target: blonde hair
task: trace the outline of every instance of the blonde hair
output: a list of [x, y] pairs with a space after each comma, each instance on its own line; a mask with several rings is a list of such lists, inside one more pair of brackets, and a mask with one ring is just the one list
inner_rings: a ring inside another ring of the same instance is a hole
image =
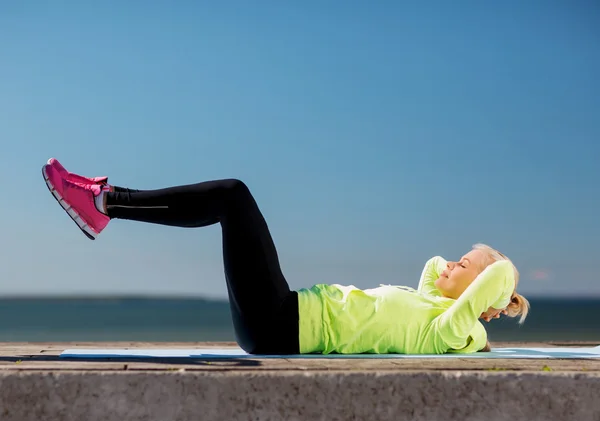
[[529, 301], [524, 297], [515, 291], [519, 281], [519, 273], [517, 269], [510, 259], [500, 252], [485, 244], [478, 243], [472, 246], [473, 250], [479, 250], [485, 253], [488, 258], [482, 270], [489, 265], [497, 261], [505, 260], [511, 262], [514, 271], [515, 283], [515, 289], [512, 294], [510, 302], [506, 309], [508, 317], [516, 317], [520, 315], [519, 324], [523, 323], [528, 314], [530, 307]]

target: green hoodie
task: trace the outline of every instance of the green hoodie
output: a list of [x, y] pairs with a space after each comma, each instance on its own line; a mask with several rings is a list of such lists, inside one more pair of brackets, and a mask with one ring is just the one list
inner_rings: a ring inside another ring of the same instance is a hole
[[427, 262], [421, 276], [417, 291], [408, 287], [385, 285], [372, 289], [361, 290], [353, 286], [318, 284], [309, 289], [298, 290], [299, 308], [300, 353], [341, 353], [346, 354], [369, 353], [434, 354], [452, 352], [476, 352], [485, 347], [487, 334], [478, 317], [490, 307], [505, 308], [509, 303], [515, 284], [513, 268], [509, 261], [498, 261], [488, 266], [457, 300], [443, 297], [434, 284], [447, 264], [442, 257], [436, 256]]

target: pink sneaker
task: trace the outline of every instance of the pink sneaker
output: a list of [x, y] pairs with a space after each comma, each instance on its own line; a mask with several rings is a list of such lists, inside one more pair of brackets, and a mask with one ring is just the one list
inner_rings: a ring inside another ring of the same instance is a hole
[[110, 187], [97, 184], [86, 184], [75, 182], [69, 180], [51, 164], [45, 164], [42, 169], [44, 179], [50, 191], [58, 202], [89, 239], [95, 240], [100, 233], [107, 225], [110, 220], [108, 216], [99, 211], [96, 207], [94, 199], [103, 191], [107, 191]]
[[61, 174], [61, 176], [69, 181], [86, 184], [100, 184], [98, 185], [108, 184], [108, 176], [96, 177], [89, 177], [81, 176], [77, 174], [69, 172], [62, 166], [58, 160], [54, 158], [50, 158], [47, 164], [53, 167], [57, 171]]

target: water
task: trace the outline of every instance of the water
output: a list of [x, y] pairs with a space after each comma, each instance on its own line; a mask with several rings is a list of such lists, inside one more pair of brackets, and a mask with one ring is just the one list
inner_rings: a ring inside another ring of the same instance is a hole
[[[0, 299], [0, 341], [46, 341], [50, 342], [69, 341], [177, 341], [184, 342], [207, 341], [233, 341], [234, 337], [228, 303], [224, 301], [212, 301], [201, 299], [94, 298], [38, 299], [23, 298], [19, 299]], [[600, 343], [600, 324], [597, 319], [600, 309], [600, 298], [592, 299], [531, 299], [532, 310], [524, 325], [519, 326], [514, 319], [495, 320], [489, 324], [485, 323], [491, 341], [595, 341]]]

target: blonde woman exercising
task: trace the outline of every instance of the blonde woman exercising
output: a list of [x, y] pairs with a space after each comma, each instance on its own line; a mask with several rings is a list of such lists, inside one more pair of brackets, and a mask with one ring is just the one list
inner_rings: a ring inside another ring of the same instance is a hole
[[516, 292], [519, 276], [517, 270], [508, 258], [493, 248], [479, 244], [457, 261], [447, 261], [438, 255], [425, 263], [417, 289], [390, 285], [361, 290], [355, 287], [335, 284], [319, 284], [307, 289], [291, 290], [281, 270], [276, 249], [267, 225], [248, 187], [237, 179], [217, 180], [155, 190], [136, 190], [109, 185], [107, 177], [88, 178], [69, 172], [55, 159], [50, 159], [42, 170], [45, 182], [54, 197], [89, 239], [95, 239], [112, 219], [123, 219], [149, 223], [191, 228], [220, 224], [222, 229], [224, 268], [236, 340], [246, 352], [256, 354], [341, 353], [345, 354], [368, 353], [437, 354], [453, 352], [470, 353], [488, 349], [487, 333], [480, 319], [487, 321], [505, 314], [510, 317], [520, 316], [523, 323], [529, 309], [529, 302]]

